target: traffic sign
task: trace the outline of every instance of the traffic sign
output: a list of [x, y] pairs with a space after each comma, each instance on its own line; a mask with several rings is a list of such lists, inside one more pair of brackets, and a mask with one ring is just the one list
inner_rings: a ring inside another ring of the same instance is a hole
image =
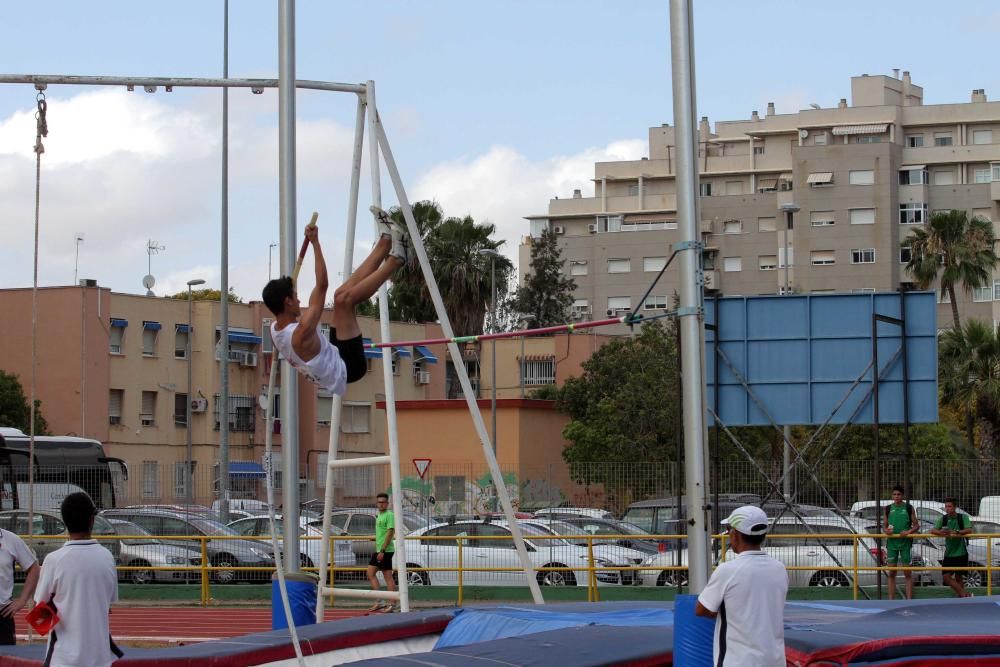
[[412, 461], [414, 465], [421, 480], [423, 480], [427, 470], [430, 465], [432, 460], [429, 458], [413, 458]]

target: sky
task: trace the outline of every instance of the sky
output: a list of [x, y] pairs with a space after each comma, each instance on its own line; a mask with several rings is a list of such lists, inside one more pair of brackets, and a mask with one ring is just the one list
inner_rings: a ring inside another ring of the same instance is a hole
[[[647, 156], [647, 128], [672, 121], [668, 0], [505, 0], [347, 2], [330, 0], [298, 0], [296, 10], [297, 78], [349, 82], [376, 81], [378, 107], [410, 200], [434, 199], [449, 214], [494, 223], [511, 259], [528, 227], [524, 215], [545, 212], [551, 196], [569, 197], [577, 187], [592, 197], [594, 162]], [[38, 285], [72, 285], [74, 273], [120, 292], [143, 293], [142, 277], [152, 272], [157, 296], [180, 291], [195, 277], [219, 287], [221, 251], [221, 92], [210, 89], [178, 89], [150, 94], [107, 87], [51, 86], [47, 92], [49, 132], [41, 167]], [[805, 2], [696, 0], [694, 12], [698, 109], [712, 121], [746, 118], [772, 100], [781, 114], [816, 104], [827, 107], [850, 95], [850, 76], [909, 69], [927, 104], [968, 101], [972, 88], [985, 88], [989, 99], [1000, 99], [1000, 72], [975, 44], [990, 44], [1000, 32], [1000, 6], [993, 2], [868, 2], [845, 0], [835, 5]], [[33, 3], [5, 2], [0, 30], [0, 69], [9, 74], [221, 77], [223, 64], [223, 0], [49, 2], [42, 13]], [[229, 283], [244, 300], [258, 299], [273, 256], [272, 276], [278, 273], [278, 235], [277, 93], [230, 92]], [[355, 105], [351, 94], [300, 91], [297, 96], [297, 205], [300, 230], [313, 210], [320, 213], [320, 233], [334, 286], [341, 280]], [[27, 85], [0, 84], [0, 288], [32, 286], [35, 183], [35, 91]], [[229, 70], [232, 77], [278, 76], [278, 1], [230, 0]], [[359, 217], [355, 264], [368, 252], [374, 240], [368, 215]], [[360, 211], [371, 203], [368, 177], [362, 176]], [[383, 175], [384, 206], [396, 203], [389, 180]], [[301, 287], [311, 287], [311, 262], [306, 261]], [[149, 256], [149, 241], [164, 249]]]

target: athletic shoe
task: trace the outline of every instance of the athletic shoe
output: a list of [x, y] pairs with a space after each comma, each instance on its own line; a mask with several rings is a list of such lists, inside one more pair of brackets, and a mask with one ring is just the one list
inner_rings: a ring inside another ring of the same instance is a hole
[[381, 600], [379, 600], [368, 609], [368, 612], [380, 612], [384, 611], [387, 606], [385, 602]]
[[388, 237], [393, 237], [396, 231], [397, 227], [395, 223], [391, 218], [387, 212], [379, 207], [372, 205], [369, 209], [375, 218], [381, 236]]
[[387, 613], [392, 613], [400, 611], [400, 606], [397, 602], [393, 604], [388, 606], [383, 610]]
[[401, 231], [394, 229], [392, 233], [392, 247], [389, 253], [390, 256], [400, 259], [404, 265], [408, 263], [412, 253], [411, 247], [409, 241]]

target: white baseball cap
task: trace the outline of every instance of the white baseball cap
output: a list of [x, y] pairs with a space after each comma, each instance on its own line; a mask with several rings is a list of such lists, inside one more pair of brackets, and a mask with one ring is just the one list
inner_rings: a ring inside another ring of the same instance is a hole
[[747, 505], [736, 508], [727, 518], [722, 521], [723, 525], [731, 527], [743, 534], [751, 536], [756, 536], [766, 534], [769, 528], [767, 515], [761, 508], [751, 505]]

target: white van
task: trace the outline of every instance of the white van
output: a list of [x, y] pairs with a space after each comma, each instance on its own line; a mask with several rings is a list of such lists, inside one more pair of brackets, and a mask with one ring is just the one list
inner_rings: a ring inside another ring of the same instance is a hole
[[1000, 523], [1000, 496], [988, 496], [981, 498], [977, 515], [987, 521], [991, 521], [996, 523]]

